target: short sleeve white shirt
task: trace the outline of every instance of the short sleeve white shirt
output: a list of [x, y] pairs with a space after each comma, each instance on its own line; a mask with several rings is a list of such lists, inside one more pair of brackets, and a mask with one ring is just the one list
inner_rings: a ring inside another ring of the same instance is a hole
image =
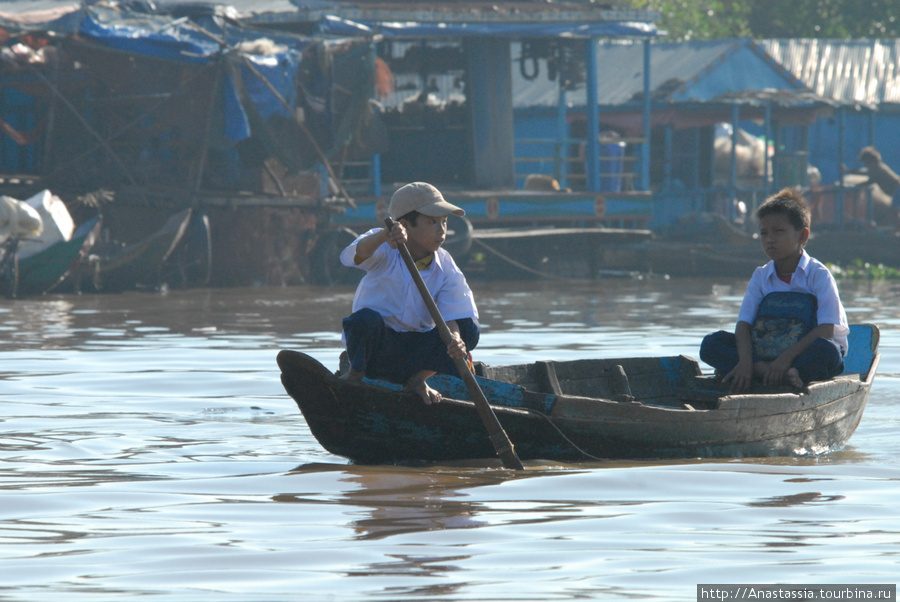
[[[378, 247], [373, 255], [358, 265], [354, 261], [357, 243], [360, 239], [377, 231], [377, 227], [363, 234], [341, 252], [340, 258], [343, 265], [364, 269], [366, 274], [359, 284], [353, 300], [352, 312], [366, 307], [377, 311], [384, 319], [387, 326], [396, 331], [412, 331], [423, 332], [433, 329], [435, 325], [418, 289], [399, 252], [385, 243]], [[443, 318], [447, 321], [469, 318], [478, 319], [478, 314], [473, 295], [463, 274], [446, 250], [439, 248], [430, 266], [420, 273]]]
[[839, 344], [844, 354], [847, 353], [849, 328], [845, 310], [841, 302], [835, 280], [825, 265], [808, 255], [804, 249], [797, 268], [793, 274], [789, 284], [778, 278], [773, 261], [756, 268], [751, 278], [739, 312], [738, 320], [752, 325], [755, 319], [757, 310], [763, 298], [771, 292], [797, 292], [813, 294], [817, 300], [817, 324], [834, 324], [834, 335], [833, 340]]

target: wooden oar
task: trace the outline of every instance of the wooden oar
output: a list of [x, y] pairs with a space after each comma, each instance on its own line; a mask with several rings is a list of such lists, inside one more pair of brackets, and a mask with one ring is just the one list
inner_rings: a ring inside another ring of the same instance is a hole
[[[514, 450], [513, 445], [493, 411], [464, 358], [453, 358], [458, 372], [468, 388], [469, 394], [487, 431], [496, 453], [502, 461], [504, 467], [524, 471], [524, 467]], [[406, 245], [401, 242], [398, 249], [437, 327], [442, 340], [447, 346], [453, 341], [452, 335], [431, 294], [424, 282]], [[389, 231], [393, 228], [394, 222], [389, 215], [385, 220], [385, 224]]]

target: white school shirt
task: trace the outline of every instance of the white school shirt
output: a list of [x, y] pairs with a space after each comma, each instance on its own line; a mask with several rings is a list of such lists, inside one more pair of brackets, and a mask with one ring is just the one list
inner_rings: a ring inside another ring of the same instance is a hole
[[[363, 269], [367, 272], [359, 284], [354, 297], [352, 311], [367, 308], [377, 311], [384, 319], [387, 326], [396, 331], [413, 331], [424, 332], [434, 328], [435, 324], [410, 273], [397, 249], [392, 249], [387, 242], [379, 246], [373, 255], [358, 265], [354, 261], [358, 241], [380, 229], [374, 228], [359, 237], [341, 252], [340, 259], [343, 265]], [[462, 273], [446, 250], [439, 247], [429, 268], [419, 272], [445, 321], [479, 317], [473, 295]]]
[[763, 298], [771, 292], [797, 292], [813, 294], [817, 300], [817, 324], [835, 324], [833, 340], [839, 344], [845, 356], [847, 352], [849, 328], [845, 310], [841, 302], [835, 280], [825, 265], [808, 255], [804, 249], [797, 268], [792, 275], [791, 282], [787, 283], [778, 278], [773, 261], [756, 268], [751, 278], [739, 312], [738, 320], [752, 325], [755, 319], [757, 310]]

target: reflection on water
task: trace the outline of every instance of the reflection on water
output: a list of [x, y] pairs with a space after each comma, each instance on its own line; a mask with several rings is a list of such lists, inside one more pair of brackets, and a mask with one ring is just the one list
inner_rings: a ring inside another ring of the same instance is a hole
[[785, 496], [780, 496], [748, 503], [748, 506], [762, 507], [777, 506], [785, 507], [805, 504], [844, 500], [844, 496], [839, 495], [829, 496], [824, 496], [819, 492], [807, 492], [805, 493], [796, 494]]
[[[472, 474], [463, 475], [429, 470], [425, 471], [393, 467], [387, 471], [378, 467], [360, 467], [349, 469], [332, 465], [311, 464], [297, 468], [292, 474], [303, 474], [319, 470], [341, 470], [341, 483], [352, 485], [344, 491], [340, 503], [349, 507], [360, 507], [364, 516], [352, 522], [359, 540], [381, 539], [400, 534], [436, 530], [477, 527], [485, 523], [474, 518], [479, 510], [456, 489], [498, 484], [510, 477], [503, 471], [484, 471], [474, 479]], [[308, 501], [291, 495], [281, 495], [274, 498], [278, 502], [306, 503]]]
[[[274, 360], [277, 349], [294, 347], [336, 366], [341, 318], [349, 311], [353, 290], [304, 288], [174, 291], [164, 294], [60, 296], [0, 302], [0, 598], [16, 600], [123, 598], [142, 595], [174, 599], [444, 600], [695, 599], [695, 584], [754, 581], [788, 583], [895, 582], [900, 526], [894, 504], [900, 475], [900, 308], [900, 285], [887, 282], [841, 284], [851, 321], [873, 322], [882, 327], [882, 363], [861, 426], [846, 449], [817, 458], [779, 458], [703, 461], [615, 461], [576, 465], [530, 463], [524, 474], [475, 463], [435, 467], [353, 466], [321, 449], [280, 384]], [[610, 280], [576, 285], [529, 283], [476, 284], [475, 292], [485, 330], [475, 358], [493, 364], [542, 359], [695, 353], [704, 333], [733, 325], [744, 282]]]

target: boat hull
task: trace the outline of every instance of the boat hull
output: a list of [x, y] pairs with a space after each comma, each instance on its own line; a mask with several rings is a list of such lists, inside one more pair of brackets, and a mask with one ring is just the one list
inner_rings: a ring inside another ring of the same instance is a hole
[[[331, 374], [325, 367], [301, 353], [282, 350], [278, 356], [284, 387], [297, 402], [312, 433], [325, 449], [334, 454], [365, 464], [430, 463], [496, 457], [473, 403], [464, 400], [448, 399], [437, 405], [425, 406], [417, 396], [373, 384], [355, 384]], [[523, 459], [546, 458], [575, 461], [584, 458], [557, 433], [545, 428], [546, 421], [535, 413], [520, 409], [494, 406], [495, 413], [514, 444], [516, 453]]]
[[45, 249], [27, 258], [19, 260], [19, 274], [17, 294], [41, 294], [50, 290], [67, 276], [74, 263], [86, 251], [85, 247], [90, 245], [96, 234], [100, 221], [99, 217], [94, 217], [79, 227], [68, 241], [60, 241]]
[[[771, 387], [735, 396], [712, 378], [701, 375], [696, 361], [686, 357], [644, 358], [550, 362], [482, 369], [479, 384], [521, 459], [575, 462], [601, 459], [758, 457], [820, 454], [842, 447], [851, 437], [862, 418], [877, 363], [877, 328], [867, 326], [870, 330], [857, 334], [857, 345], [868, 346], [868, 357], [860, 372], [813, 384], [800, 393], [784, 387]], [[338, 377], [312, 358], [298, 351], [281, 351], [277, 359], [286, 391], [296, 402], [316, 439], [330, 452], [360, 463], [429, 463], [496, 457], [462, 379], [438, 374], [428, 382], [443, 393], [444, 402], [430, 406], [393, 384], [371, 381], [356, 383]]]
[[161, 227], [137, 242], [121, 246], [106, 252], [92, 252], [87, 259], [87, 271], [91, 278], [84, 287], [80, 282], [79, 287], [99, 292], [116, 292], [135, 288], [141, 286], [155, 286], [159, 284], [162, 265], [180, 242], [189, 224], [193, 209], [185, 209], [169, 217]]

